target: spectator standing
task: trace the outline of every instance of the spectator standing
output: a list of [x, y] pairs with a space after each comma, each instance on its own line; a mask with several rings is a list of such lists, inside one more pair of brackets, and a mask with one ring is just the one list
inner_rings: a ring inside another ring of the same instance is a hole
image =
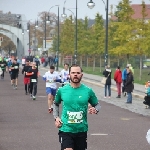
[[121, 98], [121, 89], [122, 77], [122, 73], [119, 66], [118, 66], [116, 70], [114, 75], [114, 79], [116, 83], [118, 95], [116, 98]]
[[43, 57], [41, 57], [41, 63], [43, 64], [45, 62], [45, 58]]
[[48, 64], [48, 62], [49, 60], [47, 56], [45, 59], [45, 68]]
[[129, 68], [127, 68], [127, 78], [125, 86], [125, 89], [127, 93], [127, 102], [125, 103], [132, 103], [132, 93], [134, 88], [133, 81], [133, 77], [132, 70]]
[[111, 70], [109, 65], [107, 65], [105, 71], [104, 69], [103, 75], [107, 78], [105, 86], [105, 94], [104, 98], [106, 98], [107, 96], [107, 90], [108, 88], [108, 98], [112, 97], [111, 96]]
[[122, 82], [123, 80], [122, 91], [123, 95], [126, 96], [125, 87], [126, 80], [127, 78], [127, 71], [128, 65], [122, 72]]

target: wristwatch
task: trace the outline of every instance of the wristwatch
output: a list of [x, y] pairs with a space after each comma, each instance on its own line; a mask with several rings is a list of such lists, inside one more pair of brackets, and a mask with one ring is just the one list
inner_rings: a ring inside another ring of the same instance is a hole
[[96, 113], [97, 115], [99, 111], [95, 108], [95, 110], [98, 112]]

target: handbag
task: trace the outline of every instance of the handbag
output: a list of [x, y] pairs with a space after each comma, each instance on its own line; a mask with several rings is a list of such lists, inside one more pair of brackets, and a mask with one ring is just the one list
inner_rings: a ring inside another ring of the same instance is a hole
[[110, 75], [109, 73], [107, 77], [103, 77], [101, 81], [102, 84], [106, 84], [106, 81], [109, 75]]

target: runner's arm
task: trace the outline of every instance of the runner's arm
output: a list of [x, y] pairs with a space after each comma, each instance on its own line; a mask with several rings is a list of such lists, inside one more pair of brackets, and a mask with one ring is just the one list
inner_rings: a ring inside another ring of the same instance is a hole
[[59, 118], [59, 104], [54, 101], [53, 106], [53, 114], [55, 120], [58, 116]]
[[61, 89], [60, 87], [57, 91], [53, 105], [53, 110], [54, 108], [53, 113], [53, 115], [55, 119], [58, 117], [59, 117], [59, 105], [61, 102], [62, 101], [61, 96], [61, 90], [59, 89]]
[[46, 75], [43, 75], [42, 79], [46, 82], [47, 78], [46, 80]]
[[93, 108], [94, 107], [96, 109], [97, 113], [99, 112], [101, 107], [99, 102], [98, 101], [98, 100], [95, 94], [91, 88], [90, 93], [90, 97], [89, 102]]
[[59, 82], [61, 83], [62, 81], [59, 75], [59, 73], [56, 77], [56, 80], [54, 81]]

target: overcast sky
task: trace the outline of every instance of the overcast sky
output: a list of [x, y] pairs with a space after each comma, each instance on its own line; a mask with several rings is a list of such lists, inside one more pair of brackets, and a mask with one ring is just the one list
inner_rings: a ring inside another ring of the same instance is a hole
[[[63, 10], [64, 2], [65, 0], [0, 0], [0, 10], [2, 10], [4, 14], [5, 13], [10, 11], [13, 14], [23, 14], [25, 15], [27, 20], [33, 19], [33, 20], [37, 19], [37, 16], [39, 12], [45, 11], [49, 11], [50, 8], [55, 5], [60, 5], [60, 14], [62, 14]], [[87, 7], [87, 3], [91, 0], [77, 0], [78, 2], [78, 18], [83, 18], [86, 16], [87, 16], [92, 19], [93, 19], [95, 18], [95, 14], [98, 12], [103, 15], [103, 18], [105, 18], [105, 7], [102, 1], [102, 0], [93, 0], [94, 3], [95, 1], [95, 6], [92, 10]], [[66, 2], [65, 7], [67, 8], [71, 8], [75, 15], [76, 0], [66, 0]], [[117, 5], [120, 0], [109, 0], [109, 6], [112, 4]], [[141, 4], [142, 0], [132, 0], [132, 4]], [[52, 12], [57, 14], [57, 7], [55, 7], [51, 9], [51, 13]], [[147, 4], [150, 4], [150, 0], [145, 0], [146, 5]], [[71, 15], [71, 12], [67, 11], [66, 12], [67, 15]], [[107, 0], [104, 0], [105, 1]]]

